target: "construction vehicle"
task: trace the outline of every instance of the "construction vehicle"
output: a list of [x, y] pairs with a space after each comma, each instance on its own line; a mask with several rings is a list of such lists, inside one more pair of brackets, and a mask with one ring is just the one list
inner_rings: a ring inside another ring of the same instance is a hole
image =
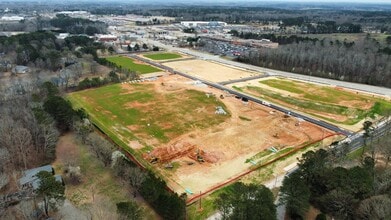
[[200, 153], [200, 151], [198, 148], [197, 152], [197, 156], [196, 157], [197, 161], [201, 163], [205, 162], [203, 158]]
[[150, 163], [154, 164], [158, 162], [158, 158], [154, 157], [152, 157], [150, 161]]

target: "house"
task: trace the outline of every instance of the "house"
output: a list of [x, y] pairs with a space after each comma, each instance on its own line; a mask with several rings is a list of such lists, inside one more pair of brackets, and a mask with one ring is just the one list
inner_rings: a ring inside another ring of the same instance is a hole
[[118, 37], [114, 35], [98, 35], [96, 36], [98, 41], [101, 42], [113, 42], [117, 41]]
[[16, 66], [11, 70], [12, 74], [24, 74], [30, 72], [30, 68], [26, 66], [16, 65], [18, 66]]
[[23, 175], [19, 180], [19, 186], [23, 189], [29, 188], [33, 188], [35, 190], [39, 188], [40, 181], [39, 180], [37, 176], [36, 176], [39, 172], [44, 171], [48, 172], [54, 175], [56, 181], [63, 183], [63, 179], [62, 179], [61, 175], [55, 175], [55, 173], [53, 167], [50, 165], [46, 165], [44, 166], [35, 168], [23, 171]]

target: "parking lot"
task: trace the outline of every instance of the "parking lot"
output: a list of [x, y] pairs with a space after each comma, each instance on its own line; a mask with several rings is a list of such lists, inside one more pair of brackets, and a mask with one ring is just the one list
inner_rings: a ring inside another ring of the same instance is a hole
[[202, 37], [200, 44], [202, 45], [199, 49], [216, 55], [220, 55], [227, 56], [233, 58], [237, 57], [238, 56], [244, 55], [255, 49], [250, 47], [240, 45], [236, 45], [228, 42], [221, 41], [209, 39], [203, 39]]

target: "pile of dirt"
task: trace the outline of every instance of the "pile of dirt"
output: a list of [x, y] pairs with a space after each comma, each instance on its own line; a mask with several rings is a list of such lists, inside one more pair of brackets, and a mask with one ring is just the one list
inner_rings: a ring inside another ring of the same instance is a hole
[[166, 163], [178, 158], [188, 155], [190, 152], [194, 151], [195, 147], [195, 146], [189, 143], [185, 143], [175, 142], [177, 143], [167, 146], [155, 148], [151, 153], [144, 155], [144, 158], [149, 161], [154, 161], [162, 163]]
[[144, 158], [152, 163], [168, 163], [176, 159], [180, 158], [187, 157], [197, 162], [216, 163], [222, 158], [223, 154], [215, 152], [207, 152], [194, 145], [187, 142], [176, 142], [170, 145], [156, 148], [152, 151], [146, 154], [144, 154]]
[[204, 162], [210, 163], [214, 163], [218, 162], [221, 158], [222, 156], [215, 152], [204, 152], [206, 151], [199, 149], [194, 150], [196, 151], [191, 152], [188, 156], [189, 158], [194, 160], [200, 162], [199, 158], [200, 159]]

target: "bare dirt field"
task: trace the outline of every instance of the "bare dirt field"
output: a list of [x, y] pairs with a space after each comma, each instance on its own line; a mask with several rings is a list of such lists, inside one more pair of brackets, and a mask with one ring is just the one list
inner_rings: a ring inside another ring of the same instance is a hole
[[[299, 119], [288, 116], [267, 107], [250, 102], [245, 102], [221, 91], [177, 75], [165, 75], [154, 81], [139, 83], [126, 83], [73, 93], [71, 99], [74, 103], [85, 107], [93, 121], [96, 116], [115, 136], [127, 144], [124, 148], [131, 148], [134, 153], [140, 155], [139, 159], [158, 171], [166, 180], [169, 187], [179, 194], [186, 191], [195, 193], [188, 195], [189, 200], [200, 192], [205, 192], [232, 178], [240, 175], [255, 166], [262, 165], [283, 154], [324, 138], [333, 134], [332, 132]], [[218, 115], [217, 105], [222, 106], [227, 115]], [[271, 146], [276, 152], [270, 151]]]
[[[262, 162], [254, 156], [273, 146], [279, 150], [289, 148], [294, 149], [313, 141], [321, 139], [333, 133], [307, 122], [299, 121], [295, 118], [285, 116], [281, 113], [276, 112], [269, 108], [252, 103], [246, 104], [232, 96], [226, 96], [223, 92], [213, 88], [195, 86], [187, 79], [177, 76], [161, 77], [155, 84], [160, 85], [164, 83], [165, 87], [157, 86], [159, 92], [169, 92], [186, 88], [201, 90], [214, 95], [224, 103], [231, 116], [220, 124], [203, 129], [195, 129], [171, 140], [167, 143], [155, 147], [144, 159], [159, 158], [160, 162], [154, 165], [163, 175], [168, 177], [168, 183], [171, 188], [180, 193], [187, 189], [196, 193], [207, 190], [247, 170], [253, 165], [246, 160], [253, 158], [257, 162]], [[202, 157], [205, 162], [201, 163], [197, 161], [197, 155]], [[195, 114], [202, 114], [204, 109], [196, 109]], [[171, 169], [164, 168], [169, 164], [173, 165]], [[220, 95], [224, 96], [223, 100]]]
[[163, 65], [173, 68], [177, 70], [209, 81], [218, 82], [238, 79], [245, 78], [261, 74], [259, 73], [246, 70], [235, 67], [232, 67], [225, 65], [202, 60], [185, 60], [187, 61], [168, 62]]

